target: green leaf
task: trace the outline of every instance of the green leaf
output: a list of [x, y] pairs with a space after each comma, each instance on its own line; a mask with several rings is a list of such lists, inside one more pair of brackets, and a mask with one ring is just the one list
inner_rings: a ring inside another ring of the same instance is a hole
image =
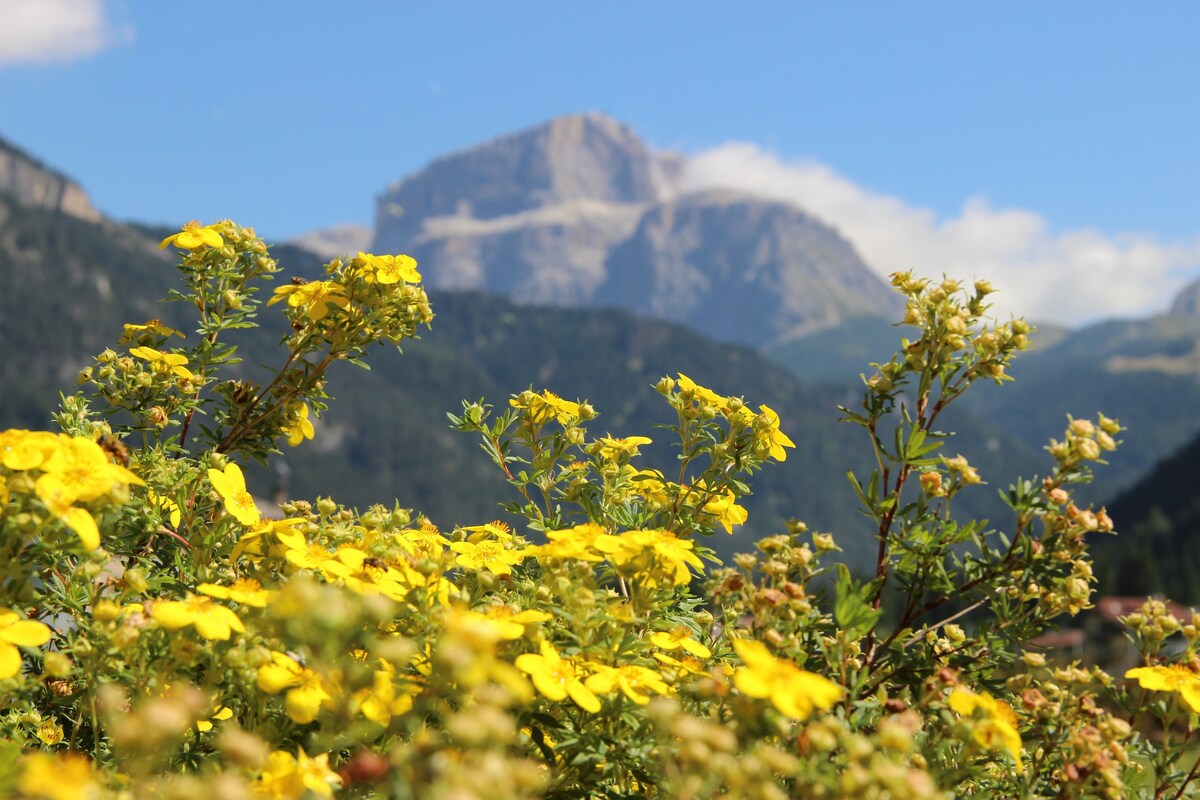
[[835, 605], [834, 612], [835, 620], [851, 639], [860, 638], [872, 631], [882, 614], [882, 609], [871, 608], [869, 599], [873, 591], [874, 582], [856, 586], [848, 568], [843, 564], [837, 564], [838, 576], [835, 587]]

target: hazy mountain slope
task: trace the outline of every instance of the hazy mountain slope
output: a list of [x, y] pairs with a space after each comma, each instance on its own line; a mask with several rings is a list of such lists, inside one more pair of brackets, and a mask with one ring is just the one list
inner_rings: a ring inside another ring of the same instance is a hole
[[124, 322], [143, 322], [152, 317], [170, 318], [173, 308], [156, 303], [176, 276], [167, 258], [142, 236], [129, 229], [109, 223], [98, 224], [20, 204], [11, 195], [0, 193], [0, 353], [0, 416], [8, 425], [47, 426], [61, 387], [70, 390], [80, 369], [90, 363], [90, 357], [118, 339]]
[[1200, 603], [1200, 470], [1200, 436], [1162, 462], [1114, 501], [1109, 509], [1119, 535], [1113, 538], [1105, 537], [1096, 545], [1097, 573], [1109, 593], [1126, 595], [1161, 594], [1182, 603]]

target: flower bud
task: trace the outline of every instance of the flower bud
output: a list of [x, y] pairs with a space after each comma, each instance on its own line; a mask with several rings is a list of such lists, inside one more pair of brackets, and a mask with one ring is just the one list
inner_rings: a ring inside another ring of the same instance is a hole
[[828, 533], [819, 533], [813, 535], [813, 544], [818, 552], [825, 552], [837, 549], [833, 535]]

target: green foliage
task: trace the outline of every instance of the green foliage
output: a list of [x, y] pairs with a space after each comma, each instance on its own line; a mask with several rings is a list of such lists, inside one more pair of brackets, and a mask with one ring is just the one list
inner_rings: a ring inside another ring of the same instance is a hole
[[[80, 377], [92, 394], [65, 397], [55, 418], [63, 434], [15, 429], [0, 432], [0, 792], [30, 796], [544, 798], [721, 797], [1182, 797], [1196, 794], [1190, 738], [1200, 716], [1200, 618], [1181, 622], [1154, 601], [1126, 619], [1143, 661], [1124, 686], [1101, 670], [1050, 666], [1026, 644], [1058, 619], [1087, 607], [1093, 586], [1088, 540], [1112, 529], [1106, 512], [1077, 505], [1071, 493], [1117, 444], [1114, 419], [1070, 419], [1062, 440], [1050, 442], [1047, 476], [1018, 479], [1005, 494], [1010, 513], [992, 524], [962, 513], [970, 494], [989, 490], [966, 457], [949, 454], [943, 414], [977, 383], [1007, 381], [1009, 362], [1028, 340], [1025, 323], [986, 320], [988, 288], [894, 276], [914, 336], [865, 380], [861, 403], [842, 415], [868, 453], [849, 481], [874, 534], [876, 555], [866, 581], [836, 559], [837, 541], [796, 521], [718, 566], [710, 544], [730, 537], [761, 469], [793, 462], [804, 451], [774, 407], [716, 391], [679, 372], [642, 389], [661, 409], [659, 426], [630, 435], [593, 434], [603, 410], [542, 388], [519, 391], [500, 404], [467, 398], [450, 415], [451, 425], [479, 445], [499, 476], [515, 526], [466, 518], [444, 528], [400, 505], [351, 509], [326, 496], [283, 503], [284, 519], [265, 517], [249, 493], [239, 463], [277, 458], [282, 446], [316, 450], [314, 419], [335, 413], [325, 387], [336, 362], [363, 365], [372, 345], [408, 342], [433, 319], [411, 258], [361, 254], [274, 289], [267, 312], [258, 293], [279, 267], [254, 232], [227, 221], [169, 236], [179, 253], [187, 334], [160, 323], [129, 324], [117, 349], [104, 349]], [[252, 341], [261, 317], [281, 333], [276, 367], [250, 368], [237, 340]], [[641, 455], [655, 440], [672, 456], [655, 464]], [[482, 490], [459, 475], [451, 490], [462, 497]]]

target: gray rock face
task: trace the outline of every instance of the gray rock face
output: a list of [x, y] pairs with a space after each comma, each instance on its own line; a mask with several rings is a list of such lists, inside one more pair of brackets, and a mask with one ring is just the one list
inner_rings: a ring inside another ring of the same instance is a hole
[[893, 315], [900, 305], [888, 288], [864, 264], [851, 245], [825, 224], [787, 204], [726, 192], [676, 196], [685, 158], [675, 153], [651, 151], [629, 128], [596, 113], [561, 118], [441, 159], [411, 177], [392, 185], [378, 200], [373, 252], [406, 252], [416, 257], [429, 287], [486, 290], [523, 302], [572, 306], [615, 306], [684, 323], [715, 337], [760, 346], [775, 344], [861, 316]]
[[93, 206], [90, 199], [80, 186], [61, 174], [46, 168], [15, 147], [0, 139], [0, 192], [11, 194], [20, 204], [55, 211], [89, 221], [100, 221], [101, 215]]
[[544, 207], [583, 201], [610, 203], [646, 203], [659, 198], [659, 181], [652, 152], [625, 126], [598, 113], [562, 117], [535, 128], [505, 136], [469, 150], [441, 158], [422, 171], [390, 187], [378, 200], [375, 248], [381, 251], [392, 249], [421, 233], [422, 222], [429, 218], [451, 217], [490, 220]]
[[1173, 301], [1168, 313], [1174, 316], [1200, 318], [1200, 279], [1187, 286], [1177, 294]]
[[617, 306], [647, 315], [677, 321], [721, 339], [761, 346], [781, 343], [855, 318], [899, 311], [903, 304], [866, 266], [851, 245], [832, 229], [794, 207], [733, 192], [714, 191], [682, 197], [653, 207], [644, 214], [633, 236], [613, 250], [606, 262], [606, 279], [594, 295], [593, 304]]

